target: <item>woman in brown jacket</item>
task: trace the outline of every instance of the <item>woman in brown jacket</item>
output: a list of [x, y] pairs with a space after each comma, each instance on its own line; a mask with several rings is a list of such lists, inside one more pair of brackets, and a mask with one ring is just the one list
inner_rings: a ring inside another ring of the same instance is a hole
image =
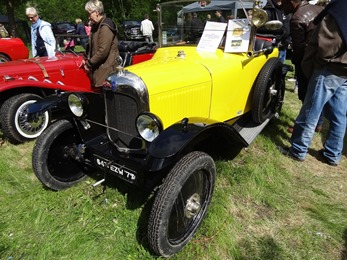
[[93, 86], [97, 87], [101, 87], [104, 81], [111, 72], [114, 71], [117, 64], [116, 60], [119, 55], [117, 33], [117, 28], [113, 21], [104, 14], [104, 8], [102, 2], [97, 0], [91, 0], [86, 3], [85, 9], [89, 14], [89, 18], [93, 23], [86, 52], [88, 59], [84, 60], [81, 65], [91, 76]]

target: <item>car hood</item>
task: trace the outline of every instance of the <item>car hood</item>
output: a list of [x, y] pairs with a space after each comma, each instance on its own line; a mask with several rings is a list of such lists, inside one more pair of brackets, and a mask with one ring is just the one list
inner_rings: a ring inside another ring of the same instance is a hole
[[[197, 85], [207, 85], [211, 86], [214, 77], [228, 71], [234, 66], [241, 67], [241, 63], [246, 57], [241, 55], [225, 54], [221, 49], [214, 53], [204, 52], [197, 51], [195, 46], [183, 47], [175, 47], [159, 48], [151, 60], [142, 63], [127, 67], [126, 69], [139, 76], [145, 83], [150, 95], [154, 95], [161, 92], [175, 89], [179, 86], [183, 88], [185, 87]], [[226, 64], [229, 68], [226, 69]]]
[[[65, 79], [65, 82], [69, 80], [64, 78], [66, 78], [65, 72], [74, 71], [79, 70], [79, 65], [83, 59], [83, 56], [77, 56], [71, 53], [62, 55], [58, 54], [52, 58], [43, 57], [39, 58], [25, 59], [8, 62], [0, 64], [0, 83], [3, 82], [5, 77], [10, 77], [17, 80], [32, 80], [43, 81], [45, 78], [51, 81], [55, 81]], [[45, 73], [47, 73], [49, 77], [45, 77]]]
[[[169, 126], [179, 121], [183, 118], [211, 118], [211, 104], [217, 96], [211, 92], [220, 93], [227, 86], [240, 86], [242, 75], [242, 62], [248, 58], [244, 55], [225, 53], [220, 48], [215, 52], [198, 52], [195, 46], [174, 46], [176, 47], [159, 48], [152, 59], [148, 61], [125, 68], [141, 78], [144, 82], [148, 92], [150, 103], [150, 111], [156, 115], [165, 114], [165, 118], [161, 118], [164, 128]], [[225, 121], [225, 117], [214, 117], [213, 120]], [[231, 99], [234, 103], [236, 97]], [[238, 87], [233, 89], [238, 92]], [[222, 103], [217, 106], [224, 106]]]

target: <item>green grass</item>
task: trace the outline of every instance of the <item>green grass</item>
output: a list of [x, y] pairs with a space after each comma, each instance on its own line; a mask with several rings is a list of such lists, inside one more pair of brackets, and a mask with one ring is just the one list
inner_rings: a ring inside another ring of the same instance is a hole
[[[283, 156], [277, 150], [277, 145], [288, 145], [290, 135], [286, 132], [287, 126], [292, 125], [300, 107], [297, 95], [292, 92], [292, 85], [288, 84], [282, 116], [270, 124], [251, 146], [242, 150], [234, 159], [227, 157], [217, 161], [217, 177], [215, 191], [207, 217], [191, 242], [172, 259], [347, 259], [347, 152], [345, 148], [340, 167], [330, 167], [316, 159], [317, 151], [321, 148], [328, 126], [326, 121], [322, 133], [315, 136], [305, 163], [297, 162]], [[155, 259], [149, 251], [146, 236], [146, 226], [152, 200], [144, 201], [142, 193], [115, 180], [109, 185], [104, 194], [100, 187], [94, 189], [90, 186], [96, 181], [91, 178], [77, 186], [61, 192], [54, 192], [44, 189], [36, 178], [31, 168], [31, 153], [34, 142], [16, 146], [3, 142], [0, 148], [0, 259]]]

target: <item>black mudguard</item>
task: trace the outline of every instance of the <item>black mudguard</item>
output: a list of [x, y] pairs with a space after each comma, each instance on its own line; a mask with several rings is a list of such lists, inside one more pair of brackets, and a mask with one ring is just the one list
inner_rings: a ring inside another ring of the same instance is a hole
[[40, 113], [40, 114], [53, 109], [63, 109], [65, 108], [67, 104], [66, 105], [67, 94], [65, 93], [63, 94], [55, 94], [48, 96], [47, 97], [32, 104], [27, 108], [28, 116], [29, 117], [35, 114]]
[[227, 123], [221, 122], [211, 124], [199, 123], [193, 123], [191, 122], [185, 125], [179, 122], [165, 129], [150, 145], [148, 150], [149, 160], [149, 170], [154, 172], [165, 168], [178, 160], [183, 155], [190, 151], [213, 135], [218, 135], [233, 143], [239, 143], [243, 144], [243, 139], [233, 127]]
[[[73, 117], [73, 116], [68, 106], [68, 96], [73, 92], [65, 92], [51, 95], [46, 97], [45, 98], [34, 103], [29, 106], [27, 111], [29, 119], [33, 119], [39, 114], [41, 114], [48, 111], [52, 114], [52, 120], [65, 118], [69, 117]], [[79, 92], [77, 93], [82, 94], [87, 97], [89, 103], [93, 103], [97, 102], [103, 104], [103, 103], [98, 100], [102, 100], [101, 93], [88, 92]], [[104, 108], [101, 105], [100, 109], [102, 112]], [[99, 114], [104, 114], [103, 112]]]

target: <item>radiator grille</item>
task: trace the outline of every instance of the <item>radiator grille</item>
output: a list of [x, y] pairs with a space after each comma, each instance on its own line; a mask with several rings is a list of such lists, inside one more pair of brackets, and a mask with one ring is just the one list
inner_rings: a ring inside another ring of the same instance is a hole
[[111, 91], [107, 91], [105, 96], [106, 100], [106, 120], [108, 127], [108, 135], [111, 141], [121, 148], [126, 148], [137, 149], [141, 147], [142, 142], [138, 135], [135, 124], [135, 120], [139, 113], [135, 99], [127, 95], [116, 93]]

